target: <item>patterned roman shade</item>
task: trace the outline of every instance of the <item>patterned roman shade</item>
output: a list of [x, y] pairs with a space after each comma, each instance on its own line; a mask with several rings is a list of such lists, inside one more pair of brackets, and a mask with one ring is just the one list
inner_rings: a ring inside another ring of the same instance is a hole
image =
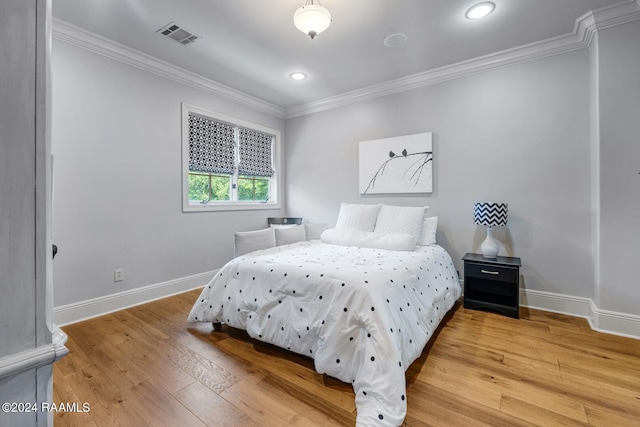
[[272, 176], [274, 173], [272, 163], [272, 146], [273, 136], [268, 134], [244, 128], [239, 128], [239, 153], [240, 161], [238, 167], [238, 172], [240, 175], [253, 176]]
[[226, 123], [216, 121], [193, 114], [189, 114], [189, 171], [196, 172], [227, 174], [233, 174], [235, 167], [235, 156], [234, 127]]

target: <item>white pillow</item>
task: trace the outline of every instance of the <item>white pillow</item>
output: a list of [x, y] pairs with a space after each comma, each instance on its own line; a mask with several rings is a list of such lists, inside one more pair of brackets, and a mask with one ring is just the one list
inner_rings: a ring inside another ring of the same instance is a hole
[[436, 244], [436, 236], [438, 217], [434, 216], [435, 217], [425, 217], [423, 222], [422, 229], [418, 245], [424, 246], [428, 245], [432, 245]]
[[398, 233], [379, 233], [350, 229], [336, 229], [327, 229], [322, 233], [321, 238], [322, 242], [335, 245], [368, 248], [403, 251], [414, 251], [417, 241], [417, 237], [413, 235]]
[[262, 230], [242, 232], [234, 232], [235, 257], [258, 250], [274, 247], [275, 245], [274, 233], [272, 228], [267, 228]]
[[306, 238], [306, 240], [319, 240], [322, 232], [328, 228], [328, 223], [304, 223]]
[[376, 220], [381, 204], [355, 204], [341, 203], [341, 206], [336, 225], [336, 229], [352, 229], [364, 231], [373, 231], [376, 223]]
[[417, 239], [420, 235], [423, 225], [425, 213], [428, 208], [424, 206], [420, 207], [406, 207], [400, 206], [382, 205], [378, 215], [376, 224], [374, 230], [377, 233], [401, 233], [414, 235]]
[[299, 225], [294, 227], [277, 227], [274, 229], [275, 235], [275, 242], [276, 246], [280, 246], [306, 240], [305, 227], [300, 225]]

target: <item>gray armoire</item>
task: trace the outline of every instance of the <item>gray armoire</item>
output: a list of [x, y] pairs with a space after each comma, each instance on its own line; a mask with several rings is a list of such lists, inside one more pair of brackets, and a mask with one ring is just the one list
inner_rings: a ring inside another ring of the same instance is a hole
[[52, 167], [50, 141], [50, 84], [51, 0], [1, 0], [0, 5], [0, 402], [3, 406], [0, 412], [0, 426], [39, 426], [52, 425], [52, 414], [42, 410], [42, 402], [52, 402], [52, 363], [68, 352], [64, 346], [65, 335], [53, 324], [52, 307], [52, 286], [51, 197]]

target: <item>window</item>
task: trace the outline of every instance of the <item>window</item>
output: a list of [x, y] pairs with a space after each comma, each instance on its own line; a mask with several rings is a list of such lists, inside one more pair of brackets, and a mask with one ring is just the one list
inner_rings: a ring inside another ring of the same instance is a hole
[[183, 104], [182, 109], [183, 137], [183, 211], [262, 209], [279, 209], [278, 197], [277, 176], [280, 152], [279, 146], [280, 132], [276, 130]]

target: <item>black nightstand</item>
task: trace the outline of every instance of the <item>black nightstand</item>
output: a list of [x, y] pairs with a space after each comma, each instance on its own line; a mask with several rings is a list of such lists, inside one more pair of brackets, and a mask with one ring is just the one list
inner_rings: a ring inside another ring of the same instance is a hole
[[467, 253], [462, 259], [464, 263], [464, 307], [473, 309], [482, 308], [494, 310], [512, 318], [519, 318], [519, 269], [522, 264], [520, 258], [499, 256], [495, 259], [488, 259], [479, 254]]

